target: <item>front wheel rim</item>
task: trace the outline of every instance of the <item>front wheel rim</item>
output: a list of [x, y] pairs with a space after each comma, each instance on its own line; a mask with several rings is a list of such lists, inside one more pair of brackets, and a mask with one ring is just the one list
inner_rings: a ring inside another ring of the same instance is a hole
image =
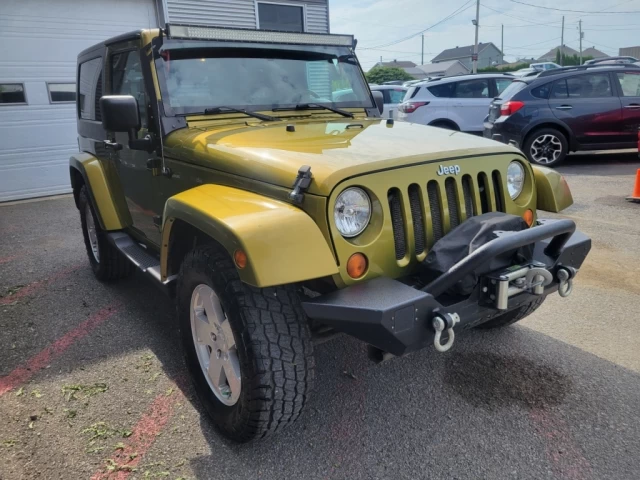
[[241, 390], [241, 378], [239, 357], [236, 342], [228, 319], [223, 309], [219, 298], [210, 286], [203, 284], [196, 287], [192, 293], [190, 311], [191, 328], [195, 348], [198, 360], [203, 373], [211, 390], [219, 401], [228, 406], [234, 405], [238, 400]]
[[98, 240], [97, 232], [92, 212], [90, 207], [87, 202], [85, 209], [85, 213], [86, 225], [89, 243], [90, 248], [94, 258], [97, 263], [101, 262], [100, 261], [100, 256]]
[[562, 143], [558, 137], [552, 134], [545, 134], [538, 137], [532, 142], [530, 150], [532, 159], [537, 163], [544, 164], [551, 164], [557, 161], [561, 156], [563, 149]]

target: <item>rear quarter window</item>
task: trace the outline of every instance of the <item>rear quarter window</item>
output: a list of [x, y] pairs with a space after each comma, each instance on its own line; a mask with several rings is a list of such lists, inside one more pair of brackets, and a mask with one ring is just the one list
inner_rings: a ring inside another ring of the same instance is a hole
[[455, 89], [455, 82], [449, 82], [451, 83], [437, 84], [432, 86], [426, 87], [429, 92], [436, 97], [443, 98], [449, 98], [453, 97]]
[[405, 99], [409, 100], [415, 97], [421, 89], [421, 87], [417, 86], [415, 87], [410, 87], [405, 96]]
[[515, 80], [499, 95], [502, 100], [508, 100], [512, 98], [515, 94], [523, 90], [527, 85], [526, 83], [521, 81]]
[[551, 83], [546, 83], [548, 84], [541, 85], [532, 89], [531, 91], [531, 95], [537, 98], [542, 99], [548, 99], [550, 93], [551, 87]]

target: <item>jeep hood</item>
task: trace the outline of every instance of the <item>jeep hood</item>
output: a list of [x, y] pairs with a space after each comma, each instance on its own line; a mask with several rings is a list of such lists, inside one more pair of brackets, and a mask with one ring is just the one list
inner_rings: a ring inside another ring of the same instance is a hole
[[514, 148], [484, 138], [443, 129], [401, 122], [388, 125], [386, 120], [375, 119], [369, 120], [355, 119], [350, 121], [313, 121], [290, 123], [295, 131], [287, 131], [287, 121], [267, 123], [184, 128], [171, 133], [165, 141], [166, 154], [176, 159], [289, 188], [293, 185], [299, 168], [304, 165], [310, 165], [313, 178], [308, 193], [326, 196], [344, 179], [379, 170], [402, 167], [420, 163], [449, 161], [461, 157], [506, 153], [522, 154]]

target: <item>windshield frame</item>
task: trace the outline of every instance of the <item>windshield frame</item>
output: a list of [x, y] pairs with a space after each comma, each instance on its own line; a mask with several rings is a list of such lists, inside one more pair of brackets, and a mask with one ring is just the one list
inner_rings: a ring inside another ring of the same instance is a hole
[[[364, 102], [357, 106], [345, 106], [338, 102], [314, 102], [335, 108], [362, 109], [370, 116], [377, 110], [376, 104], [361, 66], [352, 48], [344, 46], [298, 45], [275, 44], [200, 40], [192, 40], [160, 39], [156, 38], [152, 49], [154, 66], [161, 97], [161, 103], [164, 115], [170, 117], [194, 115], [205, 115], [204, 109], [220, 106], [214, 104], [195, 107], [172, 107], [169, 101], [170, 97], [164, 72], [162, 52], [169, 50], [206, 50], [209, 58], [216, 58], [211, 53], [216, 50], [227, 51], [237, 49], [239, 53], [254, 50], [262, 50], [267, 58], [271, 51], [276, 59], [279, 52], [283, 52], [287, 55], [303, 54], [309, 52], [320, 55], [325, 54], [333, 54], [339, 51], [341, 57], [348, 56], [353, 59], [353, 65], [359, 73], [363, 88], [367, 95], [368, 104]], [[251, 105], [235, 104], [223, 106], [241, 109], [245, 109], [250, 112], [271, 111], [275, 105]], [[283, 104], [276, 107], [281, 108], [291, 107], [293, 114], [300, 117], [300, 111], [295, 111], [295, 104]], [[196, 58], [202, 54], [195, 54]]]

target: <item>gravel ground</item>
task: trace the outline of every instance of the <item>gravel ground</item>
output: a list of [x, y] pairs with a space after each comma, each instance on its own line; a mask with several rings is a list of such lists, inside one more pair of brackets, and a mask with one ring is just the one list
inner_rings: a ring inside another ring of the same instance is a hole
[[580, 229], [593, 237], [594, 247], [576, 282], [575, 293], [567, 299], [549, 298], [535, 314], [518, 325], [500, 331], [464, 333], [449, 354], [439, 354], [429, 349], [375, 366], [367, 360], [365, 346], [346, 336], [316, 347], [317, 389], [302, 418], [292, 427], [263, 442], [239, 446], [223, 440], [207, 422], [190, 386], [176, 337], [172, 302], [139, 275], [118, 283], [102, 284], [92, 277], [82, 241], [78, 214], [70, 197], [0, 206], [0, 453], [0, 479], [36, 478], [363, 479], [409, 478], [502, 479], [637, 479], [640, 471], [640, 338], [636, 323], [640, 302], [639, 206], [625, 202], [638, 164], [635, 155], [576, 155], [562, 171], [567, 177], [577, 203], [561, 215], [576, 219]]

